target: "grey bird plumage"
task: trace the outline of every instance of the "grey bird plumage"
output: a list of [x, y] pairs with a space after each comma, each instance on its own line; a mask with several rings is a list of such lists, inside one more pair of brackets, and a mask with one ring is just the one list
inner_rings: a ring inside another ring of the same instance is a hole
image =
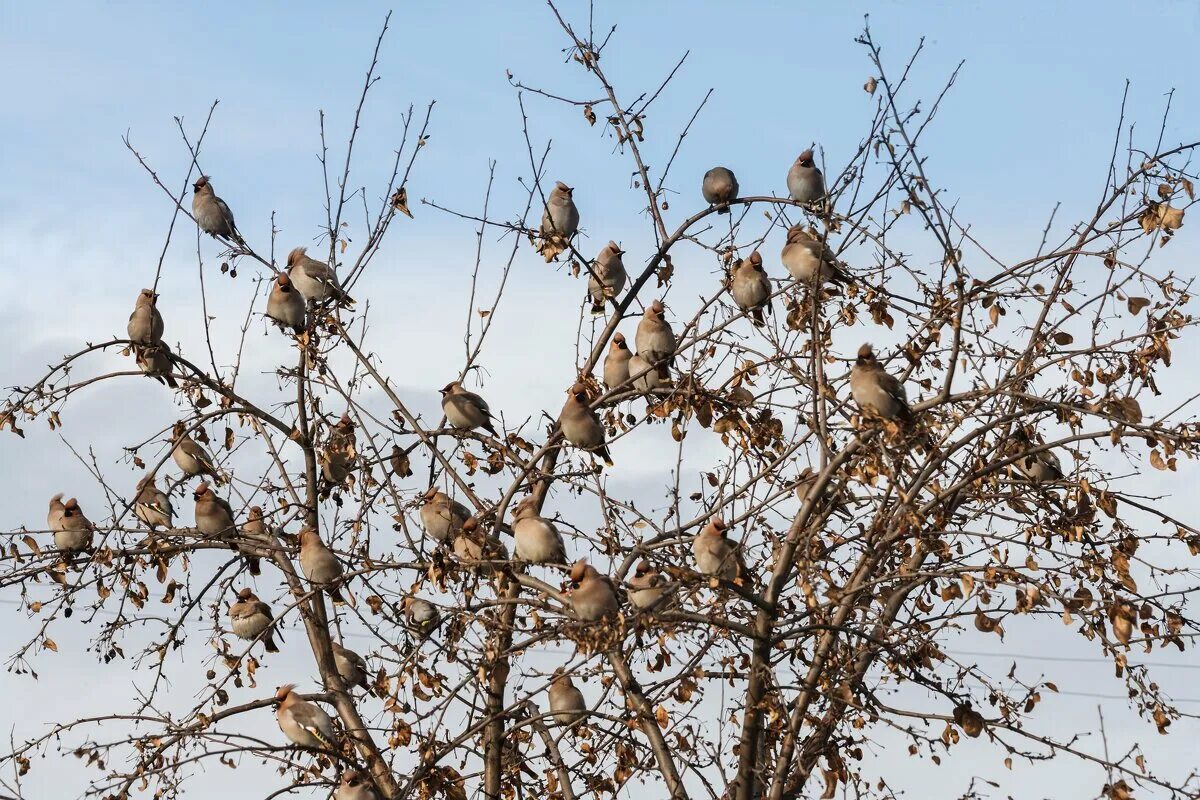
[[702, 183], [702, 194], [705, 200], [712, 206], [716, 206], [719, 214], [729, 214], [728, 204], [738, 196], [739, 186], [734, 173], [726, 167], [719, 166], [706, 171]]

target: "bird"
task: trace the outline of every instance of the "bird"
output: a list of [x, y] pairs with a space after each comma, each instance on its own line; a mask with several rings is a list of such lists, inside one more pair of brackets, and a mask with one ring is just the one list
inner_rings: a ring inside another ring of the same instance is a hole
[[249, 587], [240, 590], [237, 595], [237, 599], [229, 608], [230, 625], [234, 634], [243, 640], [256, 640], [261, 636], [267, 653], [275, 653], [280, 652], [274, 640], [273, 615], [270, 606], [258, 598]]
[[470, 430], [481, 427], [494, 437], [498, 434], [492, 424], [492, 417], [488, 404], [481, 396], [465, 389], [460, 381], [453, 381], [440, 390], [442, 397], [441, 403], [445, 416], [452, 426], [459, 429]]
[[235, 545], [239, 552], [246, 558], [250, 574], [256, 576], [261, 574], [261, 558], [270, 556], [273, 535], [265, 523], [262, 506], [253, 505], [249, 509], [247, 519], [240, 527], [240, 536]]
[[[451, 549], [454, 556], [461, 561], [470, 562], [499, 561], [508, 561], [508, 553], [501, 542], [481, 529], [476, 518], [472, 516], [466, 520], [458, 531], [452, 535]], [[481, 565], [482, 572], [490, 572], [490, 567]]]
[[56, 495], [49, 501], [48, 528], [52, 532], [55, 545], [61, 552], [70, 553], [86, 550], [91, 545], [95, 527], [83, 513], [76, 499], [72, 497], [63, 503], [61, 493]]
[[335, 604], [344, 604], [345, 600], [339, 589], [343, 576], [342, 564], [322, 540], [317, 530], [308, 526], [299, 532], [300, 548], [300, 559], [301, 568], [305, 576], [313, 586], [324, 589]]
[[337, 788], [333, 796], [333, 800], [379, 800], [379, 796], [374, 789], [370, 779], [365, 772], [354, 770], [347, 770], [342, 775]]
[[717, 214], [729, 214], [728, 204], [738, 196], [739, 186], [734, 173], [726, 167], [718, 166], [707, 171], [704, 176], [702, 184], [702, 193], [705, 201], [712, 206], [717, 206]]
[[588, 295], [592, 303], [592, 314], [602, 314], [607, 300], [615, 298], [623, 289], [628, 277], [622, 258], [624, 252], [614, 241], [610, 241], [600, 252], [593, 263], [588, 283]]
[[210, 537], [221, 538], [234, 534], [236, 527], [231, 506], [225, 499], [216, 496], [206, 482], [201, 482], [192, 493], [195, 503], [195, 522], [197, 530], [201, 533]]
[[321, 303], [330, 298], [342, 305], [354, 304], [354, 300], [348, 296], [342, 288], [334, 269], [326, 263], [307, 256], [305, 247], [296, 247], [289, 254], [287, 260], [287, 274], [293, 286], [308, 302]]
[[402, 604], [405, 620], [409, 628], [423, 637], [433, 632], [440, 625], [440, 613], [437, 607], [428, 601], [421, 598], [408, 596], [404, 598]]
[[912, 423], [912, 413], [907, 401], [905, 388], [901, 381], [886, 372], [876, 357], [870, 344], [863, 344], [858, 351], [856, 363], [851, 371], [850, 380], [851, 393], [858, 407], [862, 413], [890, 421], [899, 421], [906, 425]]
[[566, 564], [565, 548], [561, 535], [551, 520], [539, 515], [535, 498], [531, 496], [519, 503], [514, 510], [512, 528], [515, 541], [515, 553], [518, 558], [527, 562], [543, 564]]
[[343, 413], [338, 422], [333, 426], [325, 446], [321, 451], [319, 459], [323, 477], [329, 484], [342, 485], [352, 469], [357, 456], [354, 424], [347, 413]]
[[674, 357], [677, 346], [676, 338], [669, 323], [665, 319], [665, 307], [661, 300], [655, 299], [645, 310], [637, 328], [635, 336], [636, 353], [649, 363], [658, 365], [659, 376], [665, 379], [669, 377], [669, 367], [674, 365]]
[[786, 243], [781, 252], [781, 261], [792, 277], [801, 283], [810, 284], [815, 280], [819, 283], [827, 280], [839, 283], [846, 283], [850, 281], [850, 277], [838, 263], [827, 244], [810, 233], [803, 225], [797, 224], [788, 229]]
[[745, 572], [738, 544], [728, 539], [728, 528], [719, 516], [714, 516], [693, 540], [692, 547], [693, 553], [698, 570], [703, 574], [731, 582], [737, 581]]
[[173, 510], [168, 495], [157, 487], [155, 473], [149, 473], [138, 481], [135, 494], [133, 510], [136, 517], [147, 525], [153, 531], [159, 527], [168, 529], [172, 528]]
[[302, 698], [294, 692], [295, 684], [290, 684], [280, 687], [276, 694], [276, 700], [279, 704], [276, 712], [277, 722], [282, 732], [292, 743], [304, 748], [337, 750], [336, 737], [332, 719], [320, 706]]
[[212, 458], [207, 451], [186, 433], [186, 428], [183, 422], [178, 422], [173, 426], [172, 437], [174, 444], [171, 457], [186, 477], [195, 477], [203, 474], [212, 477], [215, 483], [220, 484], [223, 480], [221, 475], [215, 466]]
[[650, 362], [639, 353], [634, 355], [629, 361], [628, 366], [633, 388], [640, 392], [648, 394], [659, 388], [669, 385], [669, 380], [660, 375], [660, 369], [652, 366]]
[[547, 199], [540, 226], [541, 236], [545, 239], [558, 238], [565, 244], [577, 233], [579, 221], [579, 213], [573, 199], [573, 188], [558, 180]]
[[336, 669], [346, 687], [360, 687], [370, 692], [368, 664], [361, 655], [337, 642], [331, 642], [331, 647]]
[[225, 201], [215, 195], [211, 182], [207, 176], [201, 176], [193, 185], [194, 193], [192, 205], [193, 214], [200, 229], [214, 237], [221, 237], [239, 242], [243, 240], [237, 230], [233, 215]]
[[407, 451], [395, 444], [393, 444], [390, 456], [390, 465], [394, 473], [400, 477], [409, 477], [413, 474], [409, 457]]
[[596, 622], [606, 618], [615, 618], [619, 613], [619, 606], [615, 590], [609, 578], [602, 575], [582, 558], [574, 564], [570, 573], [572, 588], [569, 594], [573, 612], [578, 619], [588, 622]]
[[277, 323], [281, 329], [290, 327], [297, 335], [303, 332], [306, 325], [306, 309], [304, 297], [296, 289], [286, 273], [282, 272], [275, 277], [268, 298], [265, 315]]
[[647, 559], [641, 559], [636, 566], [634, 574], [627, 582], [629, 587], [627, 592], [632, 605], [641, 610], [649, 609], [660, 603], [667, 591], [663, 577]]
[[575, 727], [587, 716], [587, 706], [581, 690], [575, 686], [570, 675], [561, 668], [555, 670], [547, 692], [551, 714], [557, 725]]
[[143, 373], [165, 384], [173, 389], [179, 386], [170, 373], [173, 365], [172, 353], [168, 345], [161, 341], [151, 345], [135, 345], [133, 349], [137, 365]]
[[156, 306], [158, 295], [151, 289], [146, 288], [141, 290], [135, 302], [135, 307], [128, 320], [127, 331], [129, 339], [136, 344], [152, 345], [160, 342], [164, 331], [164, 323], [161, 315]]
[[1059, 457], [1051, 450], [1046, 449], [1030, 454], [1024, 452], [1039, 446], [1024, 429], [1017, 429], [1012, 437], [1022, 455], [1013, 464], [1029, 483], [1042, 483], [1060, 480], [1065, 476]]
[[610, 344], [603, 366], [603, 378], [606, 388], [611, 390], [628, 383], [630, 376], [630, 362], [633, 355], [626, 342], [624, 335], [616, 331]]
[[419, 513], [422, 526], [427, 535], [439, 542], [445, 541], [453, 534], [459, 531], [471, 515], [469, 510], [465, 506], [434, 487], [430, 487], [422, 496], [423, 504]]
[[809, 148], [802, 152], [791, 167], [787, 176], [787, 187], [792, 200], [801, 203], [813, 203], [825, 196], [825, 186], [821, 171], [815, 164], [813, 160], [813, 150]]
[[764, 309], [770, 312], [771, 283], [764, 269], [761, 255], [756, 249], [746, 258], [739, 261], [732, 273], [730, 283], [730, 293], [738, 307], [744, 312], [748, 312], [754, 324], [761, 327], [764, 323]]
[[605, 430], [596, 413], [590, 408], [586, 387], [581, 383], [575, 383], [569, 391], [568, 396], [559, 417], [559, 424], [565, 439], [575, 447], [589, 451], [601, 457], [606, 465], [611, 467], [613, 463], [605, 442]]

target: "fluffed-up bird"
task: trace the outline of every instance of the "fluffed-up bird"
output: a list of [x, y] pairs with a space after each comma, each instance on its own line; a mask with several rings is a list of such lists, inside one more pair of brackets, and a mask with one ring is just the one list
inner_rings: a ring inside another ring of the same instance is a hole
[[365, 772], [354, 770], [347, 770], [342, 775], [332, 800], [379, 800], [379, 796], [373, 787], [370, 777]]
[[702, 183], [702, 193], [705, 201], [712, 206], [716, 206], [719, 214], [729, 214], [728, 204], [738, 196], [739, 186], [734, 173], [726, 167], [719, 166], [706, 171]]
[[551, 715], [558, 725], [566, 727], [575, 727], [587, 716], [587, 708], [585, 699], [580, 689], [575, 686], [570, 675], [560, 668], [555, 670], [552, 680], [548, 688], [548, 696]]
[[369, 671], [367, 663], [361, 655], [337, 642], [331, 642], [331, 647], [336, 669], [347, 688], [354, 687], [359, 687], [370, 692]]
[[265, 520], [262, 506], [254, 505], [248, 509], [247, 519], [240, 527], [238, 540], [235, 544], [237, 550], [246, 558], [250, 574], [256, 576], [261, 574], [261, 558], [271, 558], [274, 537]]
[[662, 600], [667, 591], [665, 580], [660, 572], [646, 559], [642, 559], [636, 564], [634, 575], [627, 580], [628, 588], [627, 593], [632, 604], [640, 610], [646, 610], [657, 606]]
[[299, 532], [300, 548], [300, 559], [301, 568], [306, 578], [313, 586], [324, 590], [335, 604], [346, 603], [339, 587], [343, 578], [343, 568], [341, 563], [330, 549], [325, 544], [316, 530], [309, 526]]
[[611, 619], [619, 615], [619, 604], [615, 590], [609, 578], [601, 574], [585, 560], [581, 559], [574, 564], [570, 573], [572, 587], [569, 595], [573, 612], [578, 619], [589, 622], [596, 622], [606, 618]]
[[787, 177], [787, 186], [791, 197], [794, 201], [802, 203], [814, 203], [825, 196], [825, 186], [821, 171], [815, 164], [813, 158], [814, 154], [812, 149], [806, 149], [799, 156], [789, 170]]
[[346, 305], [355, 303], [344, 291], [334, 269], [326, 263], [307, 256], [305, 247], [297, 247], [290, 252], [287, 259], [287, 274], [294, 288], [309, 302], [321, 303], [331, 298], [340, 304]]
[[560, 533], [551, 520], [539, 515], [535, 499], [531, 496], [517, 504], [513, 512], [512, 529], [515, 541], [515, 553], [518, 558], [527, 562], [543, 564], [566, 564], [565, 547]]
[[304, 331], [306, 324], [306, 306], [304, 298], [292, 283], [286, 272], [281, 272], [276, 277], [272, 284], [267, 303], [265, 315], [279, 325], [281, 329], [290, 328], [297, 336]]
[[665, 307], [661, 300], [655, 299], [645, 310], [637, 328], [635, 336], [636, 353], [648, 362], [658, 366], [659, 374], [664, 379], [669, 377], [669, 369], [674, 363], [674, 357], [677, 347], [676, 338], [670, 325], [665, 319]]
[[781, 252], [781, 260], [791, 276], [802, 284], [820, 283], [826, 280], [846, 284], [851, 279], [839, 264], [827, 244], [808, 231], [803, 225], [797, 224], [788, 229], [786, 243]]
[[[466, 520], [458, 531], [452, 535], [451, 550], [457, 560], [468, 562], [497, 561], [508, 561], [508, 552], [499, 540], [482, 529], [475, 517], [471, 516]], [[483, 566], [482, 570], [486, 573], [491, 571], [491, 567]]]
[[229, 608], [230, 625], [234, 634], [244, 640], [255, 640], [261, 636], [267, 653], [275, 653], [279, 651], [274, 639], [273, 616], [270, 606], [258, 598], [249, 587], [240, 590], [237, 595], [238, 599]]
[[241, 243], [242, 239], [237, 230], [233, 215], [227, 204], [220, 197], [216, 196], [208, 176], [202, 176], [193, 184], [194, 194], [192, 204], [193, 214], [200, 229], [214, 237], [220, 237]]
[[852, 396], [862, 413], [890, 421], [898, 421], [906, 425], [912, 423], [912, 413], [908, 403], [905, 388], [899, 379], [887, 373], [876, 357], [870, 344], [864, 344], [859, 349], [856, 362], [851, 371], [850, 382]]
[[697, 568], [701, 573], [731, 582], [737, 581], [745, 572], [738, 544], [728, 539], [728, 528], [720, 516], [714, 516], [693, 540], [692, 547]]
[[409, 629], [421, 636], [426, 637], [438, 628], [441, 620], [440, 613], [437, 607], [425, 599], [411, 596], [404, 598], [402, 603], [405, 621]]
[[760, 326], [764, 324], [764, 309], [770, 312], [771, 283], [764, 269], [761, 255], [756, 249], [746, 258], [739, 261], [733, 270], [730, 282], [730, 293], [740, 310], [749, 313], [754, 324]]
[[1023, 454], [1013, 464], [1026, 480], [1032, 483], [1043, 483], [1061, 480], [1065, 475], [1059, 457], [1050, 449], [1028, 454], [1026, 452], [1040, 446], [1024, 429], [1019, 428], [1012, 433], [1016, 452]]
[[173, 510], [168, 495], [156, 486], [156, 474], [150, 473], [139, 479], [135, 496], [133, 510], [136, 517], [148, 526], [153, 531], [159, 527], [169, 529], [173, 527]]
[[355, 428], [354, 423], [345, 412], [331, 430], [327, 441], [319, 456], [319, 461], [324, 479], [329, 483], [335, 485], [343, 485], [353, 467], [357, 458]]
[[623, 289], [628, 277], [622, 258], [624, 253], [614, 241], [610, 241], [600, 252], [593, 263], [588, 283], [588, 294], [592, 304], [592, 314], [602, 314], [607, 301], [615, 298]]
[[72, 497], [63, 503], [61, 493], [56, 495], [49, 501], [48, 528], [52, 532], [55, 545], [60, 551], [71, 553], [85, 550], [91, 546], [95, 527], [83, 513], [76, 499]]
[[207, 483], [201, 482], [192, 493], [195, 503], [195, 522], [197, 530], [204, 535], [216, 538], [223, 538], [233, 535], [237, 530], [231, 506], [226, 500], [217, 496]]
[[453, 381], [440, 390], [442, 396], [441, 405], [448, 422], [455, 428], [466, 430], [482, 428], [493, 436], [498, 435], [492, 424], [492, 416], [488, 404], [480, 395], [466, 390], [459, 381]]
[[175, 463], [186, 477], [195, 477], [201, 475], [208, 475], [218, 484], [222, 483], [223, 479], [212, 458], [207, 451], [190, 436], [186, 432], [186, 425], [182, 422], [178, 422], [173, 426], [172, 436], [173, 444], [172, 457]]
[[135, 307], [128, 320], [127, 331], [129, 339], [136, 344], [151, 345], [160, 342], [164, 331], [164, 322], [156, 306], [158, 296], [151, 288], [141, 290], [135, 302]]
[[173, 366], [172, 352], [165, 342], [160, 341], [152, 345], [137, 345], [133, 347], [136, 363], [143, 373], [174, 389], [179, 386], [171, 373]]
[[559, 418], [559, 424], [565, 439], [575, 447], [589, 451], [602, 458], [607, 466], [612, 466], [612, 461], [605, 443], [606, 435], [598, 416], [589, 406], [589, 401], [586, 387], [581, 383], [576, 383], [571, 388]]
[[623, 334], [616, 332], [610, 344], [603, 366], [603, 378], [606, 388], [610, 390], [628, 383], [630, 376], [630, 361], [633, 355], [627, 344]]
[[[565, 250], [565, 245], [577, 232], [580, 216], [573, 199], [573, 189], [559, 180], [551, 191], [547, 199], [540, 226], [540, 234], [544, 240], [557, 239]], [[552, 260], [552, 256], [546, 260]]]
[[655, 390], [669, 385], [669, 379], [663, 377], [660, 368], [652, 366], [651, 362], [644, 358], [638, 352], [629, 361], [628, 366], [633, 388], [642, 393], [650, 394]]
[[430, 487], [422, 497], [423, 502], [419, 514], [422, 526], [426, 534], [438, 542], [443, 542], [460, 530], [471, 515], [467, 507], [440, 491], [435, 487]]
[[338, 750], [333, 722], [329, 715], [317, 704], [302, 698], [294, 692], [295, 684], [290, 684], [280, 687], [276, 694], [276, 699], [279, 704], [276, 712], [277, 722], [282, 732], [292, 743], [304, 748]]

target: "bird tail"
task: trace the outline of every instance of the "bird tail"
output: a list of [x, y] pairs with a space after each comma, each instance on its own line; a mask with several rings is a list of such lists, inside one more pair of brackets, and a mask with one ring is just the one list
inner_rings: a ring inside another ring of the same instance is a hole
[[717, 208], [717, 214], [720, 215], [730, 214], [730, 209], [728, 205], [724, 205]]
[[604, 312], [604, 306], [603, 302], [596, 303], [593, 298], [591, 308], [591, 313], [594, 315], [602, 315]]
[[337, 605], [346, 605], [346, 600], [339, 587], [335, 585], [331, 585], [326, 590], [332, 601]]
[[613, 465], [607, 446], [601, 444], [595, 451], [603, 460], [607, 467], [612, 467]]
[[261, 575], [261, 561], [259, 557], [248, 557], [247, 562], [249, 571], [252, 576], [257, 576]]
[[264, 642], [265, 648], [268, 653], [278, 653], [279, 650], [274, 640], [273, 635], [269, 630], [264, 637]]

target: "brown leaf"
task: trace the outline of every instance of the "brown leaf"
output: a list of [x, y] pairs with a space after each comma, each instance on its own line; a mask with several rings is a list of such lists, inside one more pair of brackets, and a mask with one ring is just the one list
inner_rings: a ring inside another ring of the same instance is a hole
[[395, 191], [391, 198], [391, 203], [394, 209], [404, 214], [410, 218], [414, 217], [413, 216], [408, 206], [407, 189], [402, 186]]
[[583, 107], [583, 115], [590, 125], [595, 125], [597, 117], [591, 105], [588, 104]]
[[1127, 307], [1130, 313], [1136, 316], [1143, 308], [1150, 304], [1150, 299], [1143, 297], [1130, 297], [1127, 301]]
[[877, 79], [871, 75], [865, 83], [863, 87], [866, 92], [871, 95], [875, 93], [877, 86]]

